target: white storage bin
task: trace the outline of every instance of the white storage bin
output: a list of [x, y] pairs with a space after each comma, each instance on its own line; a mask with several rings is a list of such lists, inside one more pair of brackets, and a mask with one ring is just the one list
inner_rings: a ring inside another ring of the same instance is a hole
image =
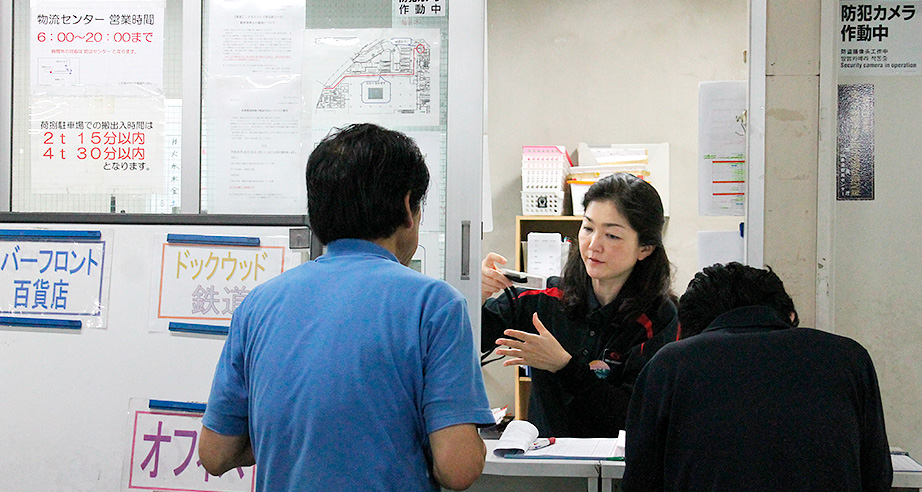
[[522, 191], [565, 191], [565, 180], [568, 173], [564, 168], [548, 169], [542, 169], [522, 168]]
[[570, 158], [564, 146], [523, 146], [522, 155], [522, 168], [537, 169], [569, 169], [572, 165]]
[[522, 191], [522, 203], [523, 215], [562, 215], [565, 195], [565, 191]]

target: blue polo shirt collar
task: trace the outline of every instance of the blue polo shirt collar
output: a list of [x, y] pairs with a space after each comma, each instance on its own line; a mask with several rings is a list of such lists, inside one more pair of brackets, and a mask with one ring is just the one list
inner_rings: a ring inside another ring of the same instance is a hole
[[333, 257], [351, 255], [373, 255], [382, 257], [391, 260], [395, 262], [399, 262], [395, 255], [391, 252], [383, 247], [369, 241], [360, 239], [340, 239], [331, 242], [327, 245], [325, 254], [317, 259], [321, 259], [325, 256]]

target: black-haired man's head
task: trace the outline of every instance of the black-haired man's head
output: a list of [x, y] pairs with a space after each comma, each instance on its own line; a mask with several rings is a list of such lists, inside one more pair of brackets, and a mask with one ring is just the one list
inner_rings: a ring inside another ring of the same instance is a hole
[[407, 220], [407, 197], [411, 215], [419, 213], [429, 182], [429, 173], [423, 156], [416, 144], [407, 135], [371, 124], [355, 124], [342, 129], [326, 137], [312, 152], [306, 165], [306, 179], [308, 202], [308, 214], [311, 228], [323, 244], [339, 239], [350, 238], [371, 240], [389, 237]]
[[792, 300], [785, 290], [782, 281], [770, 268], [760, 269], [734, 262], [726, 264], [716, 264], [705, 268], [690, 281], [686, 291], [680, 298], [678, 312], [683, 338], [699, 334], [719, 316], [734, 309], [749, 306], [764, 306], [770, 308], [783, 319], [790, 319], [792, 326], [798, 326], [799, 320]]

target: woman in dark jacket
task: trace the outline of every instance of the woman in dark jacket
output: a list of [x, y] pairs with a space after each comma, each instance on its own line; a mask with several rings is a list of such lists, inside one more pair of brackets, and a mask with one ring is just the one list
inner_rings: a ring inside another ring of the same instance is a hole
[[[526, 365], [531, 367], [532, 381], [528, 420], [537, 426], [541, 436], [572, 437], [615, 437], [624, 426], [626, 411], [634, 381], [644, 364], [664, 344], [679, 337], [674, 296], [671, 291], [670, 264], [662, 243], [665, 220], [660, 196], [648, 182], [629, 174], [619, 173], [601, 179], [591, 186], [582, 199], [585, 212], [578, 237], [578, 248], [573, 247], [561, 277], [551, 277], [545, 290], [524, 290], [515, 288], [496, 266], [507, 261], [497, 253], [489, 253], [482, 263], [482, 349], [487, 352], [497, 344], [496, 354], [508, 356], [503, 365]], [[508, 294], [489, 298], [504, 288]]]

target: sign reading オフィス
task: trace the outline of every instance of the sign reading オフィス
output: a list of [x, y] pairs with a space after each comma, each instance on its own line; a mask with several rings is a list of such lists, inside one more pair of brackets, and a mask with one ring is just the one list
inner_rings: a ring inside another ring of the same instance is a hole
[[203, 467], [198, 455], [198, 442], [202, 425], [202, 414], [198, 413], [152, 409], [143, 404], [148, 400], [132, 399], [129, 423], [129, 444], [123, 472], [123, 490], [205, 492], [252, 492], [255, 488], [255, 467], [240, 467], [232, 469], [220, 476], [211, 475]]

